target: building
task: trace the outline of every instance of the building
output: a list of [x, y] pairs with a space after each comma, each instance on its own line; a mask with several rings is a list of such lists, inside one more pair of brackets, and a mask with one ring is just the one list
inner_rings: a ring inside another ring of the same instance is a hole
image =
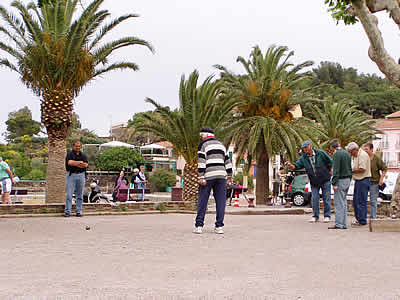
[[173, 145], [169, 142], [165, 141], [161, 141], [153, 144], [147, 145], [140, 147], [141, 153], [145, 161], [145, 165], [151, 165], [154, 171], [159, 168], [169, 169], [167, 170], [175, 171], [177, 167], [177, 159], [173, 151]]
[[400, 171], [400, 111], [399, 111], [385, 117], [385, 119], [380, 120], [377, 124], [376, 128], [383, 132], [383, 134], [377, 135], [377, 139], [373, 141], [374, 147], [377, 151], [381, 151], [383, 161], [387, 164], [389, 171]]

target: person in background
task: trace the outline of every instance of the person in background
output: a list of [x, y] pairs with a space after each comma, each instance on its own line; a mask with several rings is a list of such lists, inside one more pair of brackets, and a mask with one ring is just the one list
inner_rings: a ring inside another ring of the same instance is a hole
[[212, 189], [216, 204], [216, 220], [214, 232], [217, 234], [223, 234], [224, 219], [226, 202], [226, 183], [230, 184], [232, 181], [232, 164], [226, 152], [225, 146], [215, 138], [213, 129], [209, 127], [202, 127], [200, 134], [202, 140], [199, 145], [198, 150], [198, 160], [199, 190], [199, 194], [197, 211], [197, 215], [195, 221], [195, 227], [193, 232], [197, 234], [201, 234], [203, 229], [205, 216], [208, 202], [211, 190]]
[[346, 149], [350, 154], [353, 158], [353, 178], [355, 181], [353, 197], [353, 203], [355, 218], [356, 219], [352, 221], [352, 225], [367, 225], [367, 209], [368, 193], [370, 185], [371, 170], [370, 163], [370, 159], [367, 153], [359, 147], [357, 143], [351, 141], [346, 147]]
[[139, 172], [139, 169], [138, 168], [134, 168], [133, 171], [133, 173], [131, 179], [131, 188], [136, 188], [136, 178]]
[[373, 143], [367, 143], [363, 145], [363, 149], [368, 155], [370, 159], [371, 178], [370, 179], [370, 219], [376, 219], [377, 205], [377, 201], [379, 193], [380, 186], [383, 186], [385, 176], [387, 171], [387, 166], [377, 155], [373, 153]]
[[135, 181], [136, 185], [137, 183], [137, 188], [143, 190], [143, 192], [138, 195], [138, 200], [143, 200], [144, 196], [144, 191], [146, 188], [147, 181], [146, 176], [144, 172], [145, 170], [145, 166], [143, 165], [140, 166], [140, 171], [137, 175]]
[[13, 179], [12, 173], [9, 166], [7, 162], [3, 161], [2, 157], [0, 157], [0, 181], [2, 184], [2, 204], [12, 204], [10, 199], [10, 195], [12, 188], [12, 183], [16, 183], [14, 177]]
[[352, 176], [351, 158], [349, 153], [341, 148], [338, 139], [330, 140], [330, 148], [334, 151], [333, 158], [333, 170], [332, 185], [334, 192], [335, 225], [327, 228], [330, 229], [347, 229], [347, 194], [349, 189]]
[[129, 180], [128, 179], [125, 175], [124, 171], [122, 170], [121, 169], [119, 176], [116, 178], [114, 186], [114, 189], [122, 183], [122, 180], [126, 181], [125, 182], [125, 184], [128, 184]]
[[68, 173], [67, 177], [66, 194], [66, 200], [64, 216], [69, 217], [71, 213], [72, 205], [72, 196], [75, 191], [76, 197], [76, 217], [82, 217], [82, 212], [83, 194], [85, 185], [86, 177], [86, 169], [88, 166], [88, 161], [87, 157], [81, 150], [81, 142], [76, 140], [73, 144], [73, 150], [67, 153], [65, 161], [66, 169]]
[[310, 181], [312, 192], [312, 201], [313, 215], [310, 221], [312, 223], [319, 221], [320, 207], [320, 195], [319, 191], [322, 190], [322, 194], [324, 206], [324, 222], [327, 223], [331, 220], [331, 176], [332, 160], [328, 154], [322, 150], [313, 149], [311, 141], [305, 141], [301, 147], [304, 152], [304, 154], [293, 164], [286, 162], [285, 165], [288, 169], [295, 170], [305, 169]]
[[112, 197], [114, 201], [116, 201], [118, 190], [121, 185], [122, 184], [127, 185], [129, 181], [125, 174], [123, 170], [121, 170], [119, 176], [115, 179], [115, 183], [114, 184]]

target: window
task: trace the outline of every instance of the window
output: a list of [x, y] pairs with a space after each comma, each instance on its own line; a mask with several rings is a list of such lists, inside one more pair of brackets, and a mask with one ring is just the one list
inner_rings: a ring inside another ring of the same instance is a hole
[[400, 164], [400, 152], [398, 152], [396, 153], [397, 159], [397, 163]]
[[382, 142], [382, 147], [383, 149], [387, 149], [389, 146], [389, 139], [388, 135], [385, 134], [383, 137]]
[[390, 163], [389, 162], [389, 157], [390, 153], [388, 152], [383, 152], [383, 160], [385, 163], [386, 164]]

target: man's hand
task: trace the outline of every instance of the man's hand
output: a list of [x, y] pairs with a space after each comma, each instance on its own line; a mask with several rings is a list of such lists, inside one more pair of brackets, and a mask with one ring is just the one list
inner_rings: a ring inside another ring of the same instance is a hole
[[81, 161], [79, 161], [77, 165], [77, 167], [82, 168], [87, 168], [88, 167], [88, 163]]
[[18, 181], [14, 178], [11, 178], [13, 184], [16, 184], [17, 182]]
[[229, 185], [233, 185], [233, 181], [232, 178], [228, 178], [227, 181], [228, 186]]
[[205, 178], [199, 178], [199, 184], [203, 186], [206, 186], [207, 182], [206, 182]]
[[332, 186], [335, 193], [338, 191], [338, 186], [333, 186], [335, 185]]

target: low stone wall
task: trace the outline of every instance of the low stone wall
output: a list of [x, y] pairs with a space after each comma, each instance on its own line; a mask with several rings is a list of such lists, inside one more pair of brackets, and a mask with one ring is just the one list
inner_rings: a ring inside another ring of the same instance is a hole
[[[382, 216], [391, 216], [390, 211], [390, 201], [380, 201], [382, 202], [378, 202], [377, 209], [377, 215]], [[348, 202], [348, 212], [350, 213], [354, 213], [353, 205], [352, 200], [347, 200]], [[333, 213], [334, 211], [334, 202], [332, 198], [331, 205], [331, 209]], [[323, 203], [321, 200], [320, 205], [320, 209], [323, 213]], [[368, 216], [370, 212], [370, 203], [368, 200]]]
[[[120, 203], [119, 205], [111, 204], [83, 204], [83, 214], [88, 213], [107, 213], [105, 212], [115, 213], [119, 212], [122, 213], [126, 212], [155, 211], [189, 211], [193, 211], [193, 205], [191, 202], [175, 201], [167, 201], [165, 202], [147, 202], [125, 203]], [[64, 214], [64, 204], [39, 204], [41, 205], [33, 204], [17, 204], [15, 205], [0, 205], [0, 215], [14, 215], [37, 214]], [[72, 209], [74, 214], [75, 208], [75, 204]]]

